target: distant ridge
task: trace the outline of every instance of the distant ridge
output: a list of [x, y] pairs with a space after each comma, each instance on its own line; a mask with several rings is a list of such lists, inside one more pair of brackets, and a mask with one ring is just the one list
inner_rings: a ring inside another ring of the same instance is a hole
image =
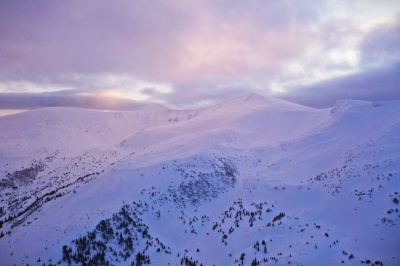
[[284, 111], [288, 111], [313, 110], [314, 108], [309, 107], [298, 104], [288, 101], [273, 97], [267, 97], [254, 93], [249, 93], [251, 94], [246, 94], [235, 98], [224, 101], [213, 106], [204, 108], [205, 109], [217, 110], [218, 109], [226, 109], [230, 108], [234, 109], [239, 107], [247, 109], [255, 109], [266, 108]]
[[257, 265], [265, 262], [300, 265], [318, 265], [322, 260], [327, 265], [373, 261], [375, 265], [400, 265], [398, 255], [400, 218], [398, 214], [400, 174], [400, 102], [368, 102], [353, 100], [338, 100], [333, 108], [314, 109], [283, 100], [251, 93], [204, 108], [189, 110], [174, 110], [159, 104], [149, 104], [138, 110], [113, 112], [60, 107], [45, 108], [0, 118], [0, 260], [2, 265], [36, 265], [37, 261], [49, 265], [85, 264], [90, 265], [138, 265], [144, 256], [155, 265], [195, 265], [231, 265]]

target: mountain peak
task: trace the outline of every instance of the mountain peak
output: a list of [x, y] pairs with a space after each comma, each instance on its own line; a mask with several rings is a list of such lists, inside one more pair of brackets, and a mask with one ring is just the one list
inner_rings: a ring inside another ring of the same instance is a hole
[[352, 107], [359, 106], [367, 105], [371, 104], [371, 102], [359, 100], [343, 99], [341, 100], [337, 100], [331, 110], [331, 112], [332, 114], [337, 112], [340, 111], [348, 109]]
[[244, 101], [244, 102], [253, 101], [267, 101], [269, 100], [265, 97], [261, 95], [254, 93], [248, 93], [250, 94], [246, 94], [237, 98], [238, 99], [240, 99]]
[[267, 97], [254, 93], [250, 93], [239, 97], [232, 99], [234, 100], [229, 100], [221, 104], [235, 105], [233, 106], [243, 105], [247, 108], [251, 108], [266, 107], [284, 110], [297, 110], [312, 109], [312, 108], [304, 106], [291, 102], [277, 98], [271, 97]]
[[163, 105], [156, 103], [151, 103], [142, 107], [139, 111], [143, 111], [147, 113], [154, 113], [165, 112], [169, 110], [171, 110]]

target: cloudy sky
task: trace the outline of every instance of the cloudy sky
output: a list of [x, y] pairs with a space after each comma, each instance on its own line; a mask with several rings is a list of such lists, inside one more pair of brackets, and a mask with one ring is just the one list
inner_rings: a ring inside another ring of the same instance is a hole
[[64, 1], [44, 0], [35, 1], [3, 0], [0, 9], [0, 109], [29, 109], [51, 106], [70, 106], [100, 109], [128, 110], [137, 108], [148, 102], [156, 102], [171, 106], [190, 108], [207, 105], [248, 93], [277, 97], [319, 108], [331, 106], [337, 99], [349, 98], [367, 100], [400, 100], [400, 0], [324, 0], [320, 1], [306, 0], [287, 1], [283, 0], [203, 0], [199, 1], [179, 0], [145, 0], [97, 1], [79, 0]]

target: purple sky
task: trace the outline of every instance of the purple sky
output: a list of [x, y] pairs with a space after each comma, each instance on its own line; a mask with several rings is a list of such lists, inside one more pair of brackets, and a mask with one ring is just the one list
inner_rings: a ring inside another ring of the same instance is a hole
[[190, 108], [206, 105], [252, 92], [285, 99], [315, 107], [329, 107], [338, 99], [349, 98], [367, 100], [400, 100], [400, 2], [396, 0], [358, 0], [348, 1], [326, 0], [321, 1], [303, 0], [290, 1], [280, 0], [206, 0], [198, 1], [178, 0], [66, 1], [42, 0], [36, 1], [8, 0], [1, 2], [0, 15], [0, 109], [28, 109], [51, 106], [74, 106], [98, 109], [135, 109], [148, 102], [157, 102], [168, 105]]

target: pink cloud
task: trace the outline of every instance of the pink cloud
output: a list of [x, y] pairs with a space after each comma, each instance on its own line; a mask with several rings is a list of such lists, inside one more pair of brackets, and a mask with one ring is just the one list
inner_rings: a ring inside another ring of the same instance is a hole
[[[36, 3], [16, 0], [5, 2], [0, 11], [0, 83], [11, 81], [24, 81], [51, 86], [73, 88], [81, 92], [90, 92], [102, 89], [95, 78], [104, 75], [123, 76], [149, 84], [168, 84], [172, 89], [167, 93], [157, 93], [149, 95], [152, 99], [178, 102], [184, 102], [191, 98], [205, 99], [211, 97], [220, 97], [245, 91], [270, 94], [271, 82], [284, 84], [289, 79], [301, 79], [304, 71], [290, 73], [287, 65], [294, 64], [306, 69], [323, 69], [327, 74], [339, 68], [350, 68], [350, 64], [333, 62], [325, 55], [338, 46], [346, 49], [346, 41], [353, 36], [362, 37], [364, 33], [354, 17], [341, 15], [341, 10], [351, 13], [364, 4], [360, 1], [353, 5], [329, 0], [316, 2], [309, 0], [294, 1], [224, 0], [186, 1], [180, 0], [160, 1], [122, 0], [117, 4], [102, 0], [97, 1], [95, 5], [88, 1], [57, 1], [45, 0]], [[394, 52], [397, 42], [393, 43], [380, 27], [358, 49], [362, 51], [375, 50], [374, 55], [383, 54], [389, 59]], [[376, 49], [380, 38], [388, 41]], [[111, 88], [122, 92], [128, 89], [116, 86]], [[144, 88], [131, 87], [138, 93]], [[397, 5], [392, 10], [399, 10]], [[357, 12], [357, 17], [363, 16]]]

